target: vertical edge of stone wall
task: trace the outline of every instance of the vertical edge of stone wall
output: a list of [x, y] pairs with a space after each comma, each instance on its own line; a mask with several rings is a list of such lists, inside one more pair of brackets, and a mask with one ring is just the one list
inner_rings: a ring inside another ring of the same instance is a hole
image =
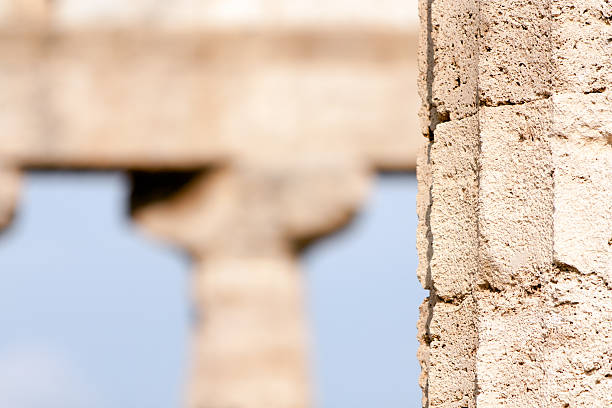
[[[421, 308], [419, 331], [424, 407], [535, 407], [600, 407], [612, 405], [612, 163], [612, 3], [595, 0], [551, 0], [543, 2], [524, 0], [463, 1], [421, 0], [420, 90], [423, 103], [421, 117], [430, 141], [419, 164], [419, 277], [431, 294]], [[465, 163], [475, 163], [472, 173]]]
[[430, 289], [430, 295], [421, 306], [418, 335], [421, 344], [418, 353], [422, 368], [423, 407], [475, 407], [476, 389], [475, 371], [477, 339], [475, 301], [472, 284], [478, 267], [478, 158], [479, 144], [478, 133], [478, 58], [477, 37], [478, 1], [420, 0], [421, 31], [419, 53], [419, 89], [422, 102], [421, 119], [423, 132], [430, 140], [424, 144], [417, 166], [419, 189], [417, 204], [419, 223], [418, 231], [419, 279], [425, 289]]

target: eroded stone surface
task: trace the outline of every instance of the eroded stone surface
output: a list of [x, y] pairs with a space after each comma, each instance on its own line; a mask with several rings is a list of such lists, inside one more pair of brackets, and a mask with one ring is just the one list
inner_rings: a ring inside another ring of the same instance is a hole
[[554, 123], [552, 143], [554, 170], [554, 250], [555, 262], [571, 266], [584, 274], [596, 274], [612, 286], [612, 188], [612, 146], [611, 142], [612, 128], [612, 92], [597, 94], [561, 94], [554, 97]]
[[477, 407], [546, 407], [547, 401], [541, 395], [544, 376], [542, 365], [545, 331], [543, 319], [546, 312], [543, 308], [542, 300], [538, 294], [528, 295], [514, 293], [501, 295], [494, 292], [478, 294], [478, 345], [476, 371], [478, 392]]
[[551, 106], [549, 101], [540, 101], [522, 105], [485, 108], [480, 112], [480, 129], [481, 149], [479, 157], [480, 173], [479, 201], [480, 273], [478, 284], [488, 286], [499, 290], [516, 286], [527, 290], [540, 284], [540, 276], [552, 267], [552, 230], [553, 192], [552, 157], [549, 138], [550, 130], [550, 112]]
[[417, 159], [417, 168], [416, 173], [418, 184], [417, 201], [416, 205], [418, 221], [417, 230], [417, 249], [418, 259], [417, 276], [422, 286], [427, 289], [431, 289], [431, 281], [430, 260], [432, 253], [432, 237], [429, 218], [431, 211], [431, 186], [432, 180], [430, 155], [431, 153], [431, 143], [423, 143]]
[[597, 275], [587, 275], [571, 267], [561, 266], [555, 268], [550, 283], [545, 291], [549, 311], [545, 316], [546, 339], [542, 358], [545, 380], [542, 392], [544, 398], [550, 406], [591, 407], [607, 407], [612, 403], [612, 339], [612, 286]]
[[478, 77], [479, 97], [481, 104], [492, 106], [521, 103], [546, 98], [551, 94], [551, 41], [550, 2], [535, 0], [480, 0], [479, 56], [478, 61], [479, 68]]
[[475, 370], [475, 360], [478, 341], [476, 327], [474, 319], [475, 311], [474, 299], [470, 295], [458, 304], [450, 304], [438, 301], [432, 308], [430, 313], [428, 329], [429, 350], [427, 386], [429, 407], [459, 408], [464, 407], [470, 408], [476, 407]]
[[429, 219], [432, 238], [432, 253], [430, 263], [431, 277], [436, 295], [446, 300], [461, 299], [471, 293], [473, 280], [478, 268], [478, 226], [477, 218], [478, 196], [478, 156], [479, 150], [478, 117], [472, 117], [442, 124], [436, 130], [436, 137], [431, 149], [431, 170], [432, 174], [431, 193], [431, 213]]
[[552, 0], [552, 32], [554, 76], [555, 87], [558, 92], [596, 92], [606, 89], [610, 90], [612, 83], [612, 2], [605, 0]]
[[425, 38], [420, 40], [426, 42], [422, 47], [420, 58], [428, 62], [421, 74], [427, 84], [426, 90], [421, 95], [423, 101], [429, 104], [431, 126], [432, 130], [436, 123], [463, 118], [475, 114], [478, 107], [477, 95], [478, 77], [477, 63], [478, 59], [477, 31], [478, 31], [479, 2], [475, 0], [452, 1], [448, 0], [434, 0], [431, 4], [430, 10], [423, 16], [426, 20], [422, 23], [430, 28]]
[[[479, 15], [449, 13], [445, 22], [430, 21], [444, 1], [421, 1], [420, 89], [422, 96], [437, 83], [444, 83], [456, 62], [469, 60], [478, 69], [473, 80], [479, 88], [478, 110], [468, 120], [450, 114], [439, 123], [426, 103], [421, 115], [432, 147], [424, 166], [433, 176], [419, 178], [420, 188], [432, 194], [419, 193], [419, 256], [423, 258], [418, 274], [432, 292], [421, 308], [419, 357], [422, 367], [423, 406], [534, 407], [606, 407], [612, 405], [612, 338], [610, 334], [612, 311], [612, 127], [610, 89], [610, 2], [597, 0], [537, 2], [529, 0], [477, 2]], [[475, 20], [479, 26], [478, 53], [466, 60], [464, 48], [436, 49], [441, 55], [423, 53], [424, 47], [443, 31], [461, 33], [466, 22]], [[454, 308], [464, 299], [473, 299], [474, 307], [461, 319]], [[473, 400], [467, 399], [467, 382], [473, 384]], [[478, 240], [474, 244], [472, 220], [476, 220]], [[467, 165], [474, 157], [477, 165], [472, 173]], [[471, 333], [475, 349], [465, 346], [471, 343], [466, 333]], [[447, 110], [464, 108], [458, 102]], [[437, 70], [439, 61], [451, 61]], [[430, 215], [422, 217], [428, 207]]]

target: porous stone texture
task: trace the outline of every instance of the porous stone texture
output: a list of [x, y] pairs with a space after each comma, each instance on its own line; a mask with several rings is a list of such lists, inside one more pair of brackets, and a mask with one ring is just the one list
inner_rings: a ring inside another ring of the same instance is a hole
[[421, 12], [422, 28], [425, 32], [421, 37], [420, 58], [422, 62], [420, 69], [420, 76], [422, 85], [421, 94], [422, 101], [427, 105], [426, 111], [431, 115], [431, 129], [438, 123], [450, 119], [454, 120], [475, 114], [477, 110], [477, 71], [478, 45], [477, 40], [479, 7], [478, 0], [463, 0], [459, 1], [445, 0], [428, 1], [423, 0], [421, 7], [425, 9]]
[[[423, 98], [422, 121], [428, 139], [418, 160], [419, 190], [419, 279], [431, 293], [420, 309], [419, 332], [424, 407], [606, 407], [612, 405], [612, 143], [611, 41], [610, 28], [611, 3], [604, 1], [474, 1], [467, 12], [463, 1], [446, 14], [436, 10], [450, 8], [443, 0], [434, 0], [421, 3], [420, 92], [434, 91], [432, 99]], [[461, 71], [474, 76], [460, 84], [471, 84], [476, 98], [471, 112], [450, 90], [439, 87], [457, 76], [455, 61], [472, 64]], [[478, 25], [476, 47], [461, 36], [474, 21]]]
[[312, 400], [306, 357], [306, 328], [297, 253], [309, 241], [342, 227], [363, 203], [374, 171], [414, 169], [420, 134], [417, 129], [416, 32], [404, 0], [358, 1], [330, 0], [182, 0], [166, 2], [155, 0], [0, 0], [0, 226], [5, 226], [17, 206], [18, 174], [26, 168], [124, 170], [132, 176], [131, 217], [149, 232], [189, 251], [195, 262], [193, 301], [200, 318], [194, 329], [191, 369], [185, 404], [191, 408], [305, 408]]
[[551, 11], [552, 19], [551, 24], [553, 79], [556, 92], [580, 92], [585, 93], [609, 90], [612, 82], [612, 15], [612, 3], [607, 0], [552, 0], [551, 5]]

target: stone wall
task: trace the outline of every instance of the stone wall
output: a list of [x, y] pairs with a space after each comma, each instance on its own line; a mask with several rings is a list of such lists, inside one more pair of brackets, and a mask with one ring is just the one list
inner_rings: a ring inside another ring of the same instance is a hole
[[420, 80], [422, 131], [431, 140], [422, 150], [419, 165], [419, 279], [431, 294], [422, 306], [420, 324], [423, 406], [431, 407], [608, 407], [612, 402], [612, 3], [598, 0], [506, 1], [467, 1], [425, 0], [421, 1]]

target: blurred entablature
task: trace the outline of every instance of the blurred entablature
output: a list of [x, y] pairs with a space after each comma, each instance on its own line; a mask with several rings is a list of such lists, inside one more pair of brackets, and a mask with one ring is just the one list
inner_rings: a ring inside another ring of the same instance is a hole
[[[92, 2], [91, 10], [78, 12], [80, 2], [29, 0], [20, 2], [4, 0], [4, 25], [0, 38], [4, 52], [0, 53], [3, 110], [0, 114], [0, 154], [3, 160], [22, 166], [63, 166], [126, 168], [195, 168], [223, 160], [270, 160], [298, 152], [303, 155], [357, 155], [377, 168], [398, 169], [414, 167], [417, 101], [404, 96], [417, 94], [413, 78], [416, 36], [412, 30], [375, 17], [356, 18], [353, 25], [324, 26], [306, 18], [307, 24], [291, 24], [291, 18], [285, 19], [286, 24], [268, 24], [264, 17], [249, 25], [236, 16], [237, 25], [212, 24], [219, 19], [202, 11], [199, 25], [186, 22], [188, 29], [166, 29], [160, 13], [147, 24], [134, 17], [132, 27], [119, 17], [138, 5], [142, 16], [155, 9], [153, 2]], [[92, 19], [89, 13], [97, 10], [118, 18]], [[63, 14], [73, 15], [82, 25], [66, 23]], [[192, 2], [182, 1], [175, 8], [193, 7]], [[196, 2], [216, 10], [217, 2]]]

